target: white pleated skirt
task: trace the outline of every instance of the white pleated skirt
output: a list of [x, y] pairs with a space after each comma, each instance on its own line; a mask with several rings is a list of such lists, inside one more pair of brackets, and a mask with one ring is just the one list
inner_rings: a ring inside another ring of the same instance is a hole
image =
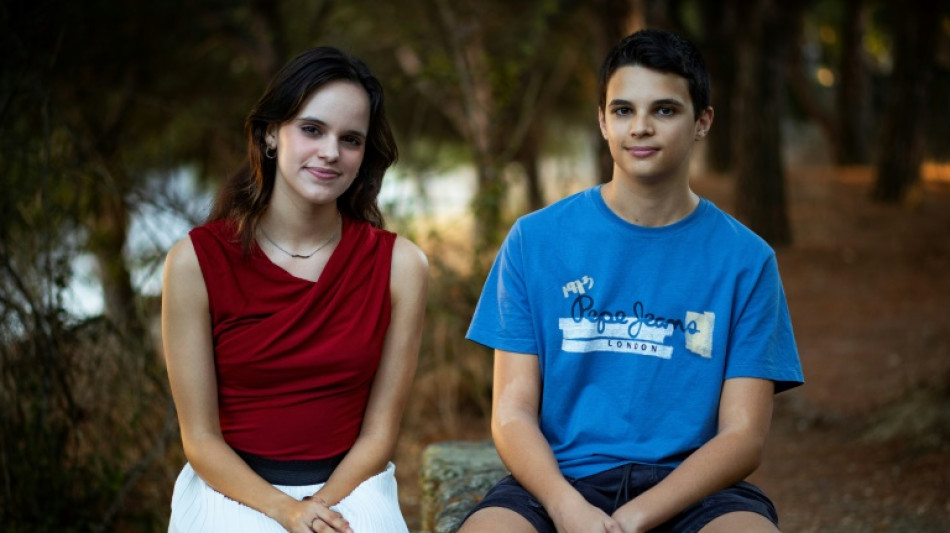
[[[195, 472], [190, 465], [186, 464], [174, 485], [168, 533], [235, 533], [239, 532], [258, 533], [286, 533], [285, 529], [276, 521], [262, 513], [235, 501], [212, 489]], [[408, 528], [399, 507], [394, 465], [390, 462], [384, 471], [363, 482], [349, 495], [332, 508], [346, 519], [355, 533], [408, 533]], [[297, 499], [312, 495], [324, 485], [294, 486], [275, 485], [276, 488]]]

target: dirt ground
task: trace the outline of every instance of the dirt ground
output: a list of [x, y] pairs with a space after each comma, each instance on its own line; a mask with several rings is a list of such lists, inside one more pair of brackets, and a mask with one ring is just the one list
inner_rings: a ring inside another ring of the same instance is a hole
[[[879, 206], [867, 200], [872, 172], [867, 168], [805, 168], [788, 173], [789, 210], [796, 244], [777, 252], [806, 378], [806, 385], [778, 396], [766, 459], [752, 479], [774, 499], [780, 513], [782, 530], [788, 533], [902, 532], [931, 533], [950, 531], [950, 312], [950, 178], [926, 179], [905, 206]], [[411, 528], [418, 527], [418, 483], [414, 475], [424, 441], [402, 444], [396, 462], [401, 465], [400, 493]], [[694, 182], [694, 190], [731, 212], [732, 180], [712, 177]], [[482, 421], [474, 421], [455, 438], [487, 437]]]
[[942, 532], [950, 530], [950, 366], [950, 181], [926, 180], [906, 206], [879, 206], [866, 200], [872, 176], [867, 168], [803, 170], [790, 174], [790, 205], [796, 245], [777, 252], [806, 377], [806, 385], [778, 398], [766, 461], [753, 478], [775, 499], [785, 532]]

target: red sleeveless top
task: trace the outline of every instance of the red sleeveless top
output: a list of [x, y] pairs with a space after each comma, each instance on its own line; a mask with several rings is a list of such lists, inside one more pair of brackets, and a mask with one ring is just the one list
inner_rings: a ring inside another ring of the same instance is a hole
[[340, 239], [317, 283], [298, 278], [272, 263], [258, 247], [245, 256], [231, 225], [225, 221], [213, 221], [190, 232], [208, 292], [217, 378], [220, 423], [225, 441], [235, 449], [272, 459], [289, 460], [323, 459], [343, 453], [352, 446], [358, 434], [391, 317], [389, 280], [395, 234], [344, 217]]

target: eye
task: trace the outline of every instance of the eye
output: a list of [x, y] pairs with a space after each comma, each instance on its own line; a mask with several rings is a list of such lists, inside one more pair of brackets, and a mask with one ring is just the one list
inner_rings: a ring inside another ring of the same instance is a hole
[[676, 110], [672, 107], [666, 106], [662, 106], [657, 109], [657, 114], [661, 116], [668, 117], [674, 116], [676, 114]]
[[301, 126], [300, 130], [309, 135], [318, 135], [322, 132], [316, 125], [306, 124]]
[[629, 115], [633, 113], [633, 110], [629, 107], [618, 107], [613, 109], [613, 114], [617, 116], [625, 116]]
[[361, 147], [363, 144], [363, 139], [359, 137], [355, 136], [346, 136], [342, 138], [342, 141], [354, 147]]

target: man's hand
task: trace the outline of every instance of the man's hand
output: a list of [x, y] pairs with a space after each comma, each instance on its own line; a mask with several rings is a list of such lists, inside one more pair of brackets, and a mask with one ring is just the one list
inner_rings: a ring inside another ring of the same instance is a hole
[[600, 509], [587, 502], [579, 493], [575, 493], [575, 497], [564, 503], [547, 509], [559, 533], [624, 533], [619, 523]]
[[619, 508], [613, 513], [612, 518], [616, 520], [620, 525], [624, 533], [644, 533], [655, 526], [649, 523], [647, 514], [640, 504], [641, 502], [635, 498]]

